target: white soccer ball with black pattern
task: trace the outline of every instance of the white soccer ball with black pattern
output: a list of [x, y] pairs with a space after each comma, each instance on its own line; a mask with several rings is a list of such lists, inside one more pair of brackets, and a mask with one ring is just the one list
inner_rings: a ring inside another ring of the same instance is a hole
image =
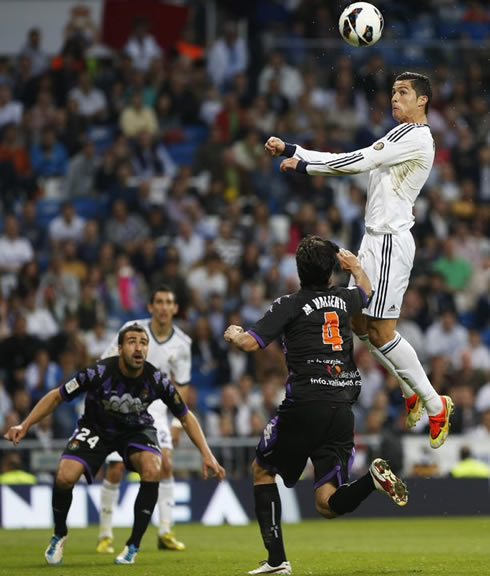
[[382, 14], [376, 7], [369, 3], [365, 2], [356, 2], [346, 7], [342, 13], [339, 20], [339, 30], [342, 37], [347, 43], [355, 47], [362, 46], [369, 46], [374, 44], [381, 38], [384, 25], [384, 20]]

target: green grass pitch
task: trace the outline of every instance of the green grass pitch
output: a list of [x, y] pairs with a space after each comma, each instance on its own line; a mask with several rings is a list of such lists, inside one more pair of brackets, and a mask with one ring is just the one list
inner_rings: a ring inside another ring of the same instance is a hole
[[[299, 524], [283, 526], [285, 544], [294, 575], [317, 576], [377, 576], [384, 575], [403, 576], [419, 575], [423, 576], [490, 575], [490, 517], [467, 517], [463, 518], [383, 519], [343, 519], [332, 521], [305, 521]], [[178, 536], [189, 546], [185, 553], [158, 551], [156, 547], [156, 529], [152, 526], [146, 534], [134, 566], [114, 566], [112, 556], [96, 554], [94, 550], [97, 536], [97, 527], [71, 530], [65, 549], [63, 564], [58, 567], [45, 565], [43, 553], [51, 534], [45, 530], [1, 530], [0, 535], [0, 576], [35, 576], [51, 574], [55, 576], [111, 576], [117, 574], [136, 576], [227, 576], [244, 575], [265, 557], [257, 525], [253, 523], [244, 527], [206, 527], [194, 524], [178, 525]], [[130, 529], [116, 529], [116, 552], [121, 551]]]

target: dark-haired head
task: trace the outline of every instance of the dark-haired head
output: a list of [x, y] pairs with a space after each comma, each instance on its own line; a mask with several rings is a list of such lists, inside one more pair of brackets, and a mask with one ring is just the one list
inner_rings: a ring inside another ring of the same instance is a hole
[[337, 260], [337, 255], [339, 248], [336, 244], [319, 236], [307, 236], [300, 241], [296, 251], [296, 263], [302, 289], [321, 290], [325, 290], [328, 286], [330, 278]]
[[422, 74], [414, 72], [408, 72], [408, 71], [400, 74], [395, 78], [395, 82], [400, 81], [410, 81], [412, 86], [415, 91], [417, 98], [420, 96], [427, 96], [427, 102], [425, 106], [425, 114], [427, 115], [432, 97], [432, 90], [430, 81], [428, 77]]
[[142, 333], [146, 335], [148, 340], [149, 340], [147, 332], [145, 328], [139, 324], [135, 323], [124, 328], [119, 332], [118, 337], [118, 345], [121, 346], [123, 345], [125, 337], [127, 333], [132, 332]]
[[157, 293], [162, 292], [167, 292], [172, 294], [175, 301], [175, 294], [173, 290], [169, 285], [165, 284], [162, 284], [158, 286], [152, 291], [150, 298], [150, 303], [151, 305], [154, 301], [157, 294]]

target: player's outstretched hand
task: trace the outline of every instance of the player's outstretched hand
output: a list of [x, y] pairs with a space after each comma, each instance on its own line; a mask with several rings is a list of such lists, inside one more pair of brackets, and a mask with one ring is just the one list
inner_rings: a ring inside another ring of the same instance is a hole
[[14, 445], [17, 445], [22, 439], [26, 435], [27, 431], [22, 425], [17, 425], [9, 428], [9, 429], [4, 436], [5, 439], [13, 442]]
[[287, 158], [282, 161], [280, 165], [280, 171], [284, 172], [292, 170], [292, 171], [296, 170], [299, 160], [296, 158]]
[[348, 250], [341, 248], [337, 255], [341, 268], [346, 271], [352, 273], [360, 267], [360, 263], [358, 258], [353, 253]]
[[273, 156], [279, 156], [283, 153], [285, 149], [285, 145], [284, 141], [277, 137], [271, 136], [265, 144], [265, 150], [269, 152]]
[[225, 480], [226, 473], [224, 469], [218, 462], [212, 453], [204, 455], [202, 459], [202, 466], [203, 478], [208, 480], [209, 474], [208, 470], [212, 470], [212, 476], [217, 478], [221, 481]]
[[233, 337], [237, 334], [245, 332], [241, 326], [234, 325], [231, 325], [225, 330], [224, 335], [224, 340], [230, 343], [233, 341]]

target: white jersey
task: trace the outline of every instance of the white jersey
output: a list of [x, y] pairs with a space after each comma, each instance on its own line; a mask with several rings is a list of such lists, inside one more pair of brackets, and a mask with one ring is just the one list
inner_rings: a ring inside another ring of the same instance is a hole
[[[152, 364], [164, 374], [172, 376], [176, 384], [181, 386], [189, 384], [191, 379], [191, 338], [175, 325], [173, 325], [171, 334], [166, 340], [162, 341], [158, 340], [150, 328], [151, 318], [128, 321], [121, 329], [121, 330], [135, 323], [142, 326], [148, 332], [149, 340], [148, 352], [146, 360]], [[102, 355], [102, 358], [118, 355], [118, 335], [116, 335], [109, 346]]]
[[[397, 234], [411, 228], [414, 223], [413, 209], [415, 201], [428, 177], [434, 160], [435, 148], [429, 125], [416, 123], [402, 123], [390, 131], [382, 138], [369, 147], [347, 153], [337, 154], [305, 150], [297, 145], [293, 156], [305, 162], [297, 168], [311, 175], [345, 175], [370, 171], [368, 187], [365, 219], [366, 231], [371, 234]], [[291, 155], [291, 145], [287, 145]]]

